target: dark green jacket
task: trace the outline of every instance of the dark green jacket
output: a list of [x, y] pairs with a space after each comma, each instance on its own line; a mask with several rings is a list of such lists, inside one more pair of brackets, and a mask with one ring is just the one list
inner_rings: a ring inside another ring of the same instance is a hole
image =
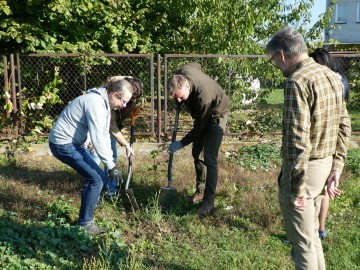
[[186, 77], [190, 83], [190, 93], [188, 99], [184, 102], [191, 115], [194, 120], [194, 125], [192, 129], [180, 142], [185, 146], [193, 142], [199, 137], [204, 136], [205, 129], [210, 123], [210, 121], [223, 116], [228, 113], [228, 98], [219, 84], [207, 75], [201, 71], [201, 65], [197, 63], [189, 63], [178, 70], [176, 74], [180, 74]]

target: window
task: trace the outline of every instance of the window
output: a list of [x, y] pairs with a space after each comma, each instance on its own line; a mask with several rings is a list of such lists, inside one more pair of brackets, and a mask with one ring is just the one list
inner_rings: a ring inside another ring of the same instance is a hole
[[338, 23], [346, 23], [346, 3], [337, 3], [336, 5], [335, 22]]
[[359, 22], [360, 22], [360, 2], [358, 2], [357, 5], [357, 17], [356, 21]]

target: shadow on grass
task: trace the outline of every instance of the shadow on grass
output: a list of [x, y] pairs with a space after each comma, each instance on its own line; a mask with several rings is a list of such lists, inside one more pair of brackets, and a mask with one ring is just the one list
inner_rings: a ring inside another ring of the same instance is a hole
[[[21, 204], [24, 211], [28, 204], [42, 210], [38, 213], [28, 212], [29, 218], [36, 218], [43, 217], [47, 209], [46, 204], [43, 200], [43, 196], [37, 196], [37, 192], [59, 196], [64, 195], [72, 198], [76, 198], [76, 203], [79, 203], [83, 180], [76, 172], [69, 167], [65, 166], [60, 166], [50, 159], [43, 161], [38, 159], [36, 163], [26, 163], [26, 160], [18, 166], [8, 166], [5, 170], [5, 176], [14, 179], [19, 185], [23, 184], [25, 189], [34, 188], [32, 195], [28, 189], [29, 194], [14, 194], [13, 199], [9, 198], [9, 203], [6, 204], [7, 210], [18, 212], [19, 207], [10, 204], [13, 203]], [[250, 187], [264, 185], [262, 178], [256, 181], [249, 175], [238, 172], [237, 166], [233, 167], [223, 165], [225, 168], [225, 172], [219, 172], [222, 174], [221, 178], [230, 180], [220, 182], [217, 193], [215, 211], [207, 218], [216, 226], [226, 226], [230, 228], [238, 228], [246, 231], [250, 229], [246, 222], [249, 219], [264, 228], [271, 223], [272, 216], [267, 216], [267, 213], [262, 213], [261, 209], [256, 213], [256, 217], [263, 215], [255, 220], [251, 219], [256, 209], [252, 206], [254, 201], [245, 201], [243, 206], [243, 201], [238, 201], [237, 196], [244, 198], [249, 197], [249, 200], [254, 200], [256, 194], [250, 196], [254, 192]], [[158, 172], [150, 171], [142, 164], [152, 163], [151, 159], [143, 161], [138, 160], [129, 186], [133, 191], [134, 196], [141, 210], [150, 207], [159, 194], [161, 187], [167, 186], [166, 171], [167, 158], [160, 157], [164, 160], [159, 160]], [[189, 172], [189, 162], [183, 164], [183, 159], [175, 159], [175, 172], [174, 183], [177, 188], [177, 192], [169, 209], [162, 211], [166, 215], [174, 215], [180, 217], [188, 215], [198, 218], [197, 211], [201, 204], [194, 205], [186, 201], [188, 194], [193, 192], [194, 180], [194, 172], [192, 162], [190, 165], [191, 168]], [[232, 188], [234, 184], [239, 188], [244, 188], [248, 187], [250, 192], [243, 190], [236, 193]], [[224, 210], [227, 202], [235, 207], [234, 211], [230, 211]], [[127, 164], [125, 159], [122, 171], [124, 171], [124, 179], [125, 181]], [[0, 200], [4, 201], [8, 200], [7, 195], [0, 193]], [[106, 211], [102, 211], [104, 216], [106, 216]], [[47, 165], [50, 161], [55, 164]], [[125, 183], [120, 187], [124, 189]], [[123, 160], [119, 160], [120, 165]], [[40, 162], [44, 164], [36, 164]], [[121, 199], [119, 203], [121, 206]]]
[[26, 166], [18, 165], [16, 166], [12, 165], [7, 166], [2, 166], [1, 168], [4, 177], [10, 178], [21, 183], [38, 186], [40, 189], [45, 190], [43, 189], [52, 190], [55, 194], [68, 193], [79, 192], [82, 187], [82, 179], [77, 173], [77, 172], [69, 168], [68, 170], [55, 170], [49, 171], [45, 169], [33, 169]]
[[24, 195], [18, 192], [14, 189], [10, 189], [4, 190], [0, 192], [0, 207], [6, 211], [21, 213], [21, 217], [24, 219], [32, 219], [41, 220], [45, 218], [47, 214], [47, 207], [48, 207], [46, 202], [40, 198], [36, 197], [24, 198]]

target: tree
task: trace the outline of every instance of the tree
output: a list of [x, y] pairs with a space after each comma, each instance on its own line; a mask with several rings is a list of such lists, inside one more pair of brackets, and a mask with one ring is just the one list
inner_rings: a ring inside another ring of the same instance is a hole
[[[19, 53], [81, 53], [85, 54], [108, 53], [176, 53], [187, 54], [191, 53], [204, 54], [264, 54], [264, 45], [271, 35], [285, 25], [293, 25], [306, 35], [307, 40], [312, 41], [318, 39], [327, 22], [326, 18], [319, 21], [310, 31], [304, 27], [310, 20], [309, 11], [315, 0], [300, 0], [294, 5], [287, 4], [286, 0], [188, 0], [184, 1], [174, 0], [0, 0], [0, 54]], [[44, 67], [22, 62], [21, 68], [22, 90], [22, 99], [26, 105], [22, 111], [18, 111], [18, 117], [27, 121], [25, 132], [33, 129], [47, 131], [51, 126], [54, 117], [49, 117], [52, 111], [68, 102], [69, 97], [62, 98], [74, 88], [78, 95], [83, 88], [83, 82], [80, 78], [69, 82], [69, 78], [73, 79], [75, 73], [79, 75], [83, 72], [84, 64], [83, 59], [59, 59], [55, 57], [48, 62], [53, 69], [48, 68], [44, 73]], [[234, 60], [221, 58], [202, 63], [204, 70], [218, 81], [231, 96], [231, 109], [238, 109], [244, 94], [249, 94], [249, 84], [258, 78], [274, 86], [279, 85], [283, 77], [274, 73], [279, 71], [271, 69], [264, 58]], [[94, 81], [100, 78], [104, 79], [107, 70], [103, 67], [113, 65], [116, 60], [105, 57], [86, 57], [86, 70]], [[182, 58], [168, 64], [168, 71], [174, 71], [188, 59]], [[270, 88], [262, 89], [258, 101], [274, 89]], [[124, 66], [124, 72], [128, 72], [128, 68]], [[11, 109], [9, 103], [6, 111]]]
[[[282, 26], [290, 24], [299, 27], [301, 31], [305, 33], [304, 25], [309, 22], [310, 15], [309, 11], [313, 4], [314, 0], [299, 0], [296, 5], [286, 4], [286, 0], [221, 0], [191, 0], [185, 1], [169, 0], [0, 0], [0, 53], [28, 53], [32, 52], [45, 53], [63, 52], [72, 53], [200, 53], [227, 54], [262, 54], [263, 50], [261, 44], [267, 41], [270, 35]], [[310, 41], [317, 39], [324, 28], [326, 20], [315, 25], [307, 36]]]
[[127, 0], [47, 0], [2, 0], [0, 3], [0, 35], [2, 52], [10, 53], [17, 52], [27, 53], [30, 52], [44, 52], [48, 53], [57, 52], [80, 53], [95, 53], [100, 52], [113, 53], [140, 52], [141, 45], [150, 41], [146, 38], [141, 36], [141, 30], [136, 23], [137, 18], [143, 19], [141, 12], [136, 14]]

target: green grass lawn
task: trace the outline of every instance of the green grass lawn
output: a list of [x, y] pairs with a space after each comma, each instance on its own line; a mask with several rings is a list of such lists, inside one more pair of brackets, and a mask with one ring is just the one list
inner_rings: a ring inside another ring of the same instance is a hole
[[[292, 246], [283, 242], [286, 238], [277, 199], [277, 185], [276, 180], [279, 170], [277, 150], [269, 146], [263, 146], [260, 153], [254, 148], [237, 157], [233, 155], [231, 160], [221, 153], [219, 163], [219, 179], [215, 212], [203, 220], [196, 215], [198, 206], [190, 205], [184, 197], [194, 192], [194, 173], [190, 149], [185, 148], [174, 156], [173, 183], [177, 190], [177, 194], [170, 209], [163, 211], [157, 206], [157, 198], [160, 187], [166, 185], [166, 173], [168, 154], [161, 152], [155, 158], [145, 153], [137, 153], [134, 163], [133, 178], [131, 185], [140, 207], [140, 212], [127, 214], [120, 202], [104, 202], [96, 209], [95, 222], [109, 230], [104, 236], [89, 237], [76, 224], [80, 201], [81, 179], [76, 173], [50, 156], [40, 157], [31, 154], [17, 155], [15, 159], [0, 155], [0, 269], [91, 269], [95, 270], [116, 269], [150, 269], [189, 270], [212, 269], [221, 270], [256, 269], [294, 269], [289, 253]], [[341, 182], [342, 195], [331, 202], [327, 225], [328, 238], [323, 243], [327, 269], [360, 269], [360, 197], [359, 148], [350, 152]], [[119, 158], [119, 167], [125, 172], [127, 164], [125, 158]], [[253, 158], [250, 163], [248, 156]]]

